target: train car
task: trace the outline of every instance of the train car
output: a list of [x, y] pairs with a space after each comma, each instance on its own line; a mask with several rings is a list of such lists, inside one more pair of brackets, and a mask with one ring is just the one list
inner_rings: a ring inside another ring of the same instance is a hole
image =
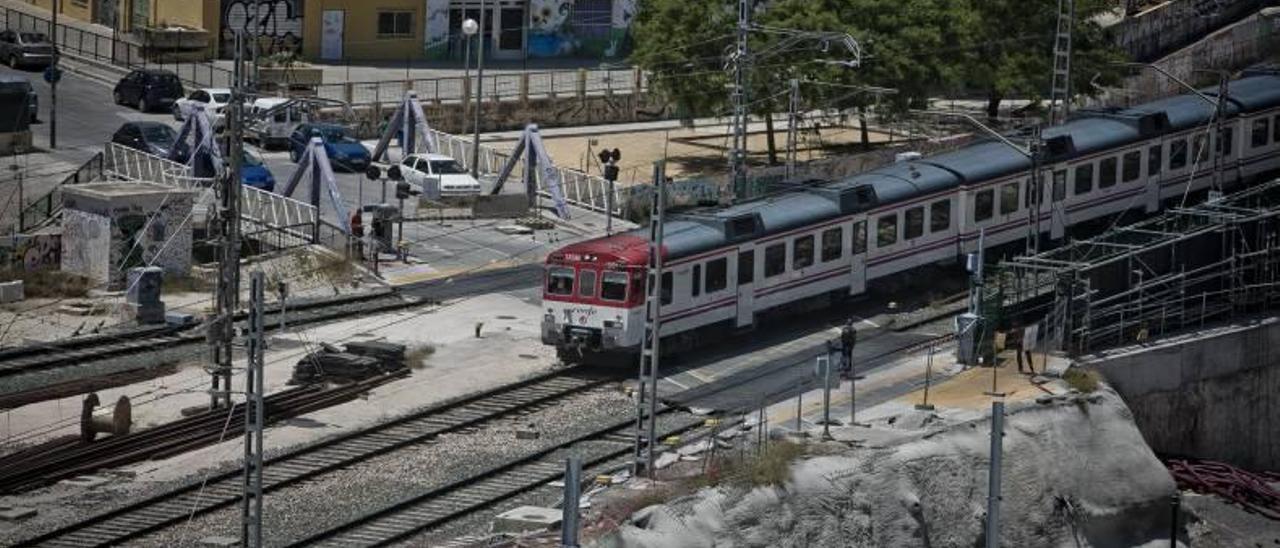
[[[661, 336], [675, 348], [693, 346], [707, 331], [751, 328], [762, 313], [866, 293], [870, 283], [936, 263], [956, 260], [984, 245], [990, 248], [1025, 239], [1031, 225], [1030, 160], [996, 140], [986, 140], [946, 153], [896, 163], [839, 180], [798, 182], [766, 197], [715, 210], [697, 210], [669, 215], [664, 228], [664, 266], [660, 292]], [[1230, 188], [1280, 171], [1280, 71], [1253, 71], [1230, 83], [1221, 124], [1213, 123], [1217, 88], [1122, 109], [1083, 111], [1065, 123], [1042, 131], [1045, 145], [1038, 232], [1058, 240], [1076, 225], [1135, 210], [1150, 214], [1203, 190]], [[542, 342], [556, 346], [563, 359], [574, 359], [590, 353], [637, 353], [643, 336], [648, 229], [642, 229], [564, 246], [546, 257]]]

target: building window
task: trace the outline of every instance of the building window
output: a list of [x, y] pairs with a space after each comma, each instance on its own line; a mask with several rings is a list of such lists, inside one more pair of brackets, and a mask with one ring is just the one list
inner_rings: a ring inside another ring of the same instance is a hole
[[592, 270], [581, 270], [578, 275], [579, 295], [583, 297], [594, 297], [596, 285], [596, 271]]
[[1163, 163], [1163, 145], [1150, 146], [1148, 150], [1148, 178], [1160, 174]]
[[672, 272], [664, 272], [662, 276], [660, 295], [660, 301], [663, 306], [672, 303], [674, 280]]
[[1124, 154], [1123, 159], [1123, 182], [1133, 182], [1140, 178], [1141, 174], [1141, 151], [1135, 151]]
[[1093, 164], [1084, 164], [1076, 167], [1075, 172], [1074, 191], [1075, 195], [1082, 195], [1091, 192], [1093, 185]]
[[1266, 118], [1254, 120], [1252, 127], [1251, 138], [1251, 146], [1254, 148], [1265, 146], [1270, 138], [1270, 120]]
[[842, 257], [843, 248], [842, 244], [843, 236], [843, 227], [836, 227], [827, 230], [822, 233], [822, 251], [821, 258], [823, 262], [833, 261]]
[[1000, 214], [1005, 215], [1018, 211], [1018, 203], [1020, 183], [1015, 182], [1006, 184], [1001, 187], [1000, 198]]
[[923, 205], [906, 210], [904, 217], [904, 233], [905, 239], [910, 240], [923, 236], [924, 230], [925, 213]]
[[737, 264], [737, 277], [739, 285], [751, 284], [754, 280], [754, 250], [748, 250], [739, 253]]
[[702, 278], [702, 266], [700, 264], [692, 266], [691, 281], [691, 293], [694, 298], [701, 294]]
[[706, 263], [706, 280], [705, 284], [707, 293], [712, 293], [723, 290], [727, 287], [727, 258], [722, 257]]
[[1099, 188], [1108, 188], [1116, 184], [1118, 164], [1117, 158], [1111, 157], [1101, 160], [1099, 167]]
[[859, 221], [854, 224], [852, 237], [851, 252], [855, 255], [867, 252], [867, 238], [866, 221]]
[[627, 274], [622, 272], [606, 272], [603, 277], [601, 285], [601, 298], [610, 301], [624, 301], [626, 298], [627, 280]]
[[793, 244], [792, 261], [793, 265], [793, 269], [799, 269], [807, 267], [814, 263], [815, 249], [814, 235], [806, 235], [795, 240]]
[[766, 248], [765, 253], [765, 257], [764, 274], [766, 278], [778, 276], [786, 271], [786, 247], [785, 243], [779, 243]]
[[884, 248], [892, 245], [897, 242], [898, 236], [897, 214], [890, 214], [878, 218], [877, 223], [877, 248]]
[[414, 12], [410, 11], [384, 11], [378, 13], [377, 24], [377, 35], [380, 37], [410, 37], [414, 36], [413, 24]]
[[933, 202], [930, 207], [930, 232], [936, 232], [945, 231], [949, 229], [950, 223], [950, 199]]
[[1187, 140], [1181, 139], [1170, 144], [1170, 152], [1169, 169], [1176, 170], [1182, 169], [1186, 166], [1188, 157], [1187, 150]]
[[994, 210], [994, 190], [988, 189], [976, 193], [974, 205], [974, 218], [975, 222], [980, 222], [988, 220], [993, 216]]

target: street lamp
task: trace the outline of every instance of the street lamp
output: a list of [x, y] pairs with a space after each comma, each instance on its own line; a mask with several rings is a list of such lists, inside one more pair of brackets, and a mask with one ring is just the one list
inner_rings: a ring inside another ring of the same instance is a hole
[[[477, 66], [476, 107], [474, 115], [473, 142], [471, 164], [471, 174], [474, 179], [479, 180], [479, 149], [480, 123], [483, 89], [483, 66], [485, 34], [480, 32], [477, 42]], [[481, 0], [479, 24], [477, 30], [482, 31], [486, 28], [486, 5], [485, 0]]]
[[[468, 18], [462, 22], [462, 31], [466, 38], [464, 40], [464, 82], [469, 86], [470, 80], [469, 76], [470, 64], [470, 48], [472, 37], [479, 31], [479, 25], [474, 19]], [[463, 104], [462, 113], [462, 134], [467, 133], [467, 119], [466, 104]]]

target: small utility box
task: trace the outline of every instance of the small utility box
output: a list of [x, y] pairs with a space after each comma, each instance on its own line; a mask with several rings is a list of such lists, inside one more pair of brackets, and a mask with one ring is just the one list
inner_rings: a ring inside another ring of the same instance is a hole
[[137, 182], [108, 182], [68, 186], [63, 189], [63, 231], [61, 265], [63, 271], [80, 274], [112, 290], [125, 289], [127, 272], [132, 268], [150, 266], [161, 268], [167, 276], [187, 276], [192, 264], [192, 230], [190, 216], [195, 195], [190, 191], [155, 183]]

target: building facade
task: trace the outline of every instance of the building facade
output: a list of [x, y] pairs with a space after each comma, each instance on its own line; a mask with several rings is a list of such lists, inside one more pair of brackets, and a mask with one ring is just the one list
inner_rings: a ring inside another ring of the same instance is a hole
[[462, 22], [468, 18], [480, 20], [482, 6], [485, 11], [485, 25], [479, 34], [484, 42], [486, 59], [515, 60], [545, 58], [621, 58], [628, 52], [630, 44], [629, 30], [637, 7], [637, 0], [292, 0], [306, 4], [298, 12], [302, 20], [302, 51], [307, 59], [332, 62], [357, 61], [461, 60], [467, 49], [466, 38], [462, 32]]
[[60, 16], [98, 24], [124, 32], [130, 32], [147, 28], [182, 27], [216, 33], [218, 28], [218, 0], [27, 0], [31, 4], [51, 11], [57, 1]]

